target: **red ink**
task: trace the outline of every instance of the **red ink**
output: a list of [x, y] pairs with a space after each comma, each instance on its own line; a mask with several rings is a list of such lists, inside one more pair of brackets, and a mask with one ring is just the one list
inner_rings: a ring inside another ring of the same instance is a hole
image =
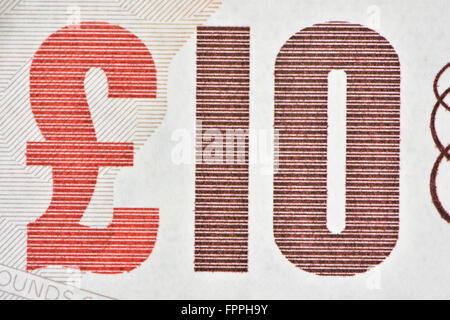
[[53, 174], [53, 196], [47, 211], [34, 222], [28, 224], [27, 243], [27, 271], [53, 265], [59, 265], [97, 273], [120, 273], [133, 270], [148, 258], [155, 244], [158, 226], [158, 209], [140, 208], [114, 208], [113, 220], [107, 228], [101, 229], [84, 226], [79, 223], [90, 202], [97, 181], [99, 166], [133, 166], [133, 143], [98, 142], [84, 89], [85, 74], [90, 68], [99, 67], [105, 72], [108, 82], [108, 98], [156, 98], [156, 68], [150, 52], [139, 38], [121, 27], [101, 22], [84, 22], [77, 28], [64, 27], [45, 40], [37, 51], [33, 59], [30, 72], [30, 99], [33, 114], [46, 142], [27, 142], [27, 165], [51, 166]]

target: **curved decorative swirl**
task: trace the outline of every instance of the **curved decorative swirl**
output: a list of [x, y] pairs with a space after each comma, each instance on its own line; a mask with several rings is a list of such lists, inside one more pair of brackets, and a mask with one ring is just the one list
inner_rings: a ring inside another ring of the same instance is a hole
[[448, 105], [444, 100], [450, 92], [450, 87], [445, 90], [442, 94], [439, 94], [438, 89], [438, 83], [443, 73], [450, 67], [450, 63], [448, 63], [440, 70], [436, 76], [434, 81], [433, 88], [434, 93], [437, 100], [432, 111], [431, 116], [430, 127], [433, 139], [437, 148], [439, 149], [440, 153], [435, 162], [431, 173], [430, 182], [430, 191], [434, 205], [443, 219], [450, 223], [450, 216], [449, 212], [445, 209], [440, 200], [437, 191], [436, 180], [439, 173], [439, 168], [442, 161], [445, 156], [447, 161], [450, 160], [450, 145], [445, 147], [439, 138], [436, 129], [435, 124], [437, 111], [441, 105], [448, 111], [450, 111], [450, 107]]

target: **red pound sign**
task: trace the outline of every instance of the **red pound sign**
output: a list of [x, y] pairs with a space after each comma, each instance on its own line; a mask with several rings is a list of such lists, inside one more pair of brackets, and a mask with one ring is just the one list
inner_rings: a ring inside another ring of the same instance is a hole
[[37, 51], [33, 59], [30, 72], [30, 96], [32, 111], [46, 142], [27, 142], [27, 165], [51, 166], [53, 175], [53, 195], [47, 211], [34, 222], [28, 224], [27, 237], [27, 271], [54, 265], [77, 268], [83, 271], [114, 274], [133, 270], [148, 258], [155, 244], [158, 226], [158, 209], [142, 208], [114, 208], [113, 220], [107, 228], [102, 229], [92, 228], [79, 223], [90, 202], [97, 181], [99, 166], [133, 166], [133, 143], [100, 143], [97, 139], [84, 88], [85, 73], [91, 68], [98, 67], [105, 71], [108, 81], [108, 98], [156, 98], [156, 68], [150, 52], [139, 38], [121, 27], [102, 22], [85, 22], [75, 28], [64, 27], [45, 40]]

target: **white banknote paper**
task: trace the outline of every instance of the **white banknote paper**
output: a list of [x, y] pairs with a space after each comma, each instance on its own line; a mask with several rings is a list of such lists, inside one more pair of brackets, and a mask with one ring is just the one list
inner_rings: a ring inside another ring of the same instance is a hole
[[320, 0], [73, 0], [0, 0], [0, 299], [383, 299], [450, 298], [449, 283], [450, 199], [449, 130], [450, 40], [448, 30], [449, 0], [344, 1]]

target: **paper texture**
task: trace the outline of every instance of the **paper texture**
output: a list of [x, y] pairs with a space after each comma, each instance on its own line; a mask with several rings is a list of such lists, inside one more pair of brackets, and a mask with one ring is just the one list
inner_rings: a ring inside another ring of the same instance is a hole
[[[442, 69], [450, 62], [449, 1], [213, 0], [114, 0], [78, 1], [0, 0], [0, 299], [227, 299], [450, 298], [447, 288], [450, 232], [446, 211], [450, 209], [448, 173], [449, 103], [450, 70]], [[330, 81], [329, 70], [345, 70], [346, 77]]]

